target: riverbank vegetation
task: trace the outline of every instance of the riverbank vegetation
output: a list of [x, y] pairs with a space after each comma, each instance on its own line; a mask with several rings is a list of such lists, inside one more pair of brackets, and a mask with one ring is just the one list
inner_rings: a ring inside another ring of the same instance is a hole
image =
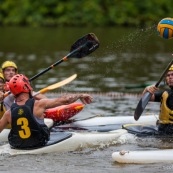
[[162, 18], [169, 17], [173, 17], [173, 11], [172, 9], [173, 5], [173, 1], [169, 0], [151, 0], [153, 1], [145, 0], [107, 0], [14, 0], [0, 0], [0, 25], [3, 26], [15, 25], [26, 26], [79, 26], [83, 27], [88, 26], [96, 26], [100, 27], [105, 26], [144, 26], [159, 22]]

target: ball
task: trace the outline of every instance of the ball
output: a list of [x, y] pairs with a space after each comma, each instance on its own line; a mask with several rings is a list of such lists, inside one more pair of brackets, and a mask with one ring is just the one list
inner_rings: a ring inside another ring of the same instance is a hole
[[165, 39], [169, 39], [173, 38], [173, 18], [166, 18], [162, 19], [158, 24], [157, 27], [158, 34]]

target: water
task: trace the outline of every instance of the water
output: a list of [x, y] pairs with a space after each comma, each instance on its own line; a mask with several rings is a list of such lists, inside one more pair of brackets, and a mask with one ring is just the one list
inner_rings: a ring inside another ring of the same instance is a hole
[[[77, 72], [78, 76], [77, 79], [63, 87], [46, 94], [49, 97], [53, 97], [65, 92], [86, 92], [91, 94], [94, 98], [93, 104], [87, 105], [84, 110], [77, 116], [82, 117], [86, 117], [98, 115], [105, 116], [133, 116], [134, 111], [139, 100], [143, 88], [139, 87], [131, 88], [131, 89], [126, 86], [146, 84], [155, 84], [159, 78], [164, 69], [172, 58], [171, 53], [172, 53], [171, 40], [164, 40], [157, 36], [155, 32], [155, 27], [145, 29], [121, 28], [87, 28], [83, 29], [79, 28], [0, 28], [0, 58], [2, 62], [8, 59], [16, 62], [19, 68], [19, 72], [26, 74], [29, 78], [38, 73], [68, 54], [71, 46], [76, 40], [87, 33], [92, 32], [96, 34], [100, 41], [100, 48], [93, 53], [86, 57], [81, 59], [71, 59], [60, 64], [56, 67], [32, 82], [34, 89], [38, 90], [52, 84], [62, 80]], [[150, 164], [144, 165], [126, 164], [128, 165], [114, 163], [111, 158], [112, 152], [124, 149], [131, 150], [139, 150], [159, 148], [163, 146], [167, 148], [167, 142], [165, 145], [156, 143], [156, 141], [130, 141], [124, 144], [117, 144], [107, 147], [95, 148], [61, 154], [57, 153], [39, 155], [7, 156], [0, 156], [1, 163], [0, 168], [1, 172], [84, 172], [130, 172], [138, 170], [141, 172], [170, 172], [172, 165], [168, 164]], [[157, 114], [159, 109], [159, 104], [153, 103], [149, 103], [144, 113], [152, 113]]]

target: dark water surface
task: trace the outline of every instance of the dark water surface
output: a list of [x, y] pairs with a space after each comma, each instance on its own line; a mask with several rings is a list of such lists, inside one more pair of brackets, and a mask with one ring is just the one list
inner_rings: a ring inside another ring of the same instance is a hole
[[[86, 106], [84, 110], [77, 116], [84, 117], [99, 115], [106, 116], [125, 116], [123, 115], [133, 116], [134, 111], [140, 98], [138, 94], [142, 92], [143, 88], [138, 87], [141, 85], [148, 84], [155, 84], [163, 71], [172, 58], [172, 40], [165, 40], [157, 36], [156, 31], [154, 27], [145, 29], [119, 28], [27, 28], [14, 28], [0, 28], [0, 62], [7, 60], [11, 60], [16, 62], [19, 68], [19, 73], [23, 73], [30, 78], [68, 54], [71, 46], [76, 40], [87, 33], [92, 32], [96, 34], [100, 41], [100, 48], [90, 55], [81, 59], [71, 59], [58, 65], [58, 66], [33, 81], [33, 87], [38, 90], [68, 77], [75, 73], [79, 74], [77, 79], [64, 87], [47, 94], [48, 98], [58, 96], [62, 92], [87, 92], [92, 94], [94, 98], [94, 103]], [[91, 149], [61, 154], [57, 153], [40, 155], [29, 155], [11, 157], [7, 156], [0, 156], [0, 172], [83, 172], [131, 172], [137, 170], [141, 172], [170, 172], [172, 165], [168, 164], [150, 164], [144, 165], [126, 164], [121, 164], [113, 163], [111, 156], [112, 152], [123, 149], [134, 150], [160, 148], [160, 144], [153, 142], [149, 143], [144, 141], [143, 143], [130, 142], [125, 144], [117, 144], [108, 147]], [[149, 103], [144, 113], [152, 113], [157, 114], [159, 109], [159, 105], [154, 103]], [[132, 85], [139, 86], [131, 89]]]
[[19, 73], [24, 73], [30, 78], [59, 60], [69, 53], [71, 45], [78, 39], [87, 33], [92, 32], [96, 34], [100, 41], [100, 48], [93, 53], [81, 59], [70, 59], [60, 64], [53, 69], [33, 81], [34, 86], [38, 89], [63, 79], [75, 73], [78, 73], [78, 78], [67, 87], [69, 91], [108, 92], [117, 92], [121, 91], [126, 92], [135, 92], [135, 90], [126, 90], [126, 87], [132, 84], [137, 84], [137, 85], [155, 82], [161, 74], [161, 73], [172, 57], [172, 53], [171, 40], [165, 40], [157, 36], [155, 30], [150, 28], [148, 30], [117, 28], [110, 28], [96, 29], [88, 28], [84, 29], [76, 28], [0, 28], [0, 58], [2, 62], [8, 59], [16, 62], [19, 68]]

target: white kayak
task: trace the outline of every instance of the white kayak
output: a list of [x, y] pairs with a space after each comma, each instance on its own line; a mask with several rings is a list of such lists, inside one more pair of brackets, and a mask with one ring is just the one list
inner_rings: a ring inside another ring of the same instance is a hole
[[71, 123], [70, 124], [71, 127], [80, 127], [85, 126], [83, 127], [90, 126], [99, 126], [103, 125], [118, 124], [138, 124], [140, 123], [148, 125], [156, 125], [156, 121], [158, 120], [158, 115], [152, 114], [147, 115], [141, 116], [139, 120], [138, 121], [134, 120], [134, 117], [132, 116], [119, 116], [103, 117], [92, 117], [88, 119], [75, 121]]
[[[51, 133], [51, 137], [50, 144], [44, 147], [37, 149], [27, 150], [23, 150], [11, 149], [10, 145], [8, 144], [0, 146], [0, 155], [3, 154], [15, 155], [22, 154], [37, 154], [41, 153], [60, 152], [75, 151], [79, 149], [93, 147], [99, 146], [99, 145], [115, 143], [119, 140], [122, 140], [121, 137], [127, 134], [127, 130], [122, 129], [118, 129], [118, 130], [109, 131], [105, 132], [89, 132], [85, 131], [81, 132], [53, 132]], [[134, 123], [136, 122], [133, 117], [127, 116], [123, 116], [125, 117], [97, 117], [86, 120], [77, 121], [70, 124], [74, 125], [78, 127], [89, 126], [98, 126], [102, 127], [103, 125], [118, 124], [130, 123]], [[157, 118], [153, 115], [147, 115], [140, 118], [140, 122], [147, 124], [155, 124]], [[0, 135], [0, 141], [7, 141], [7, 137], [10, 130], [9, 129], [5, 129]], [[46, 119], [45, 118], [45, 122], [50, 128], [53, 124], [52, 120]]]
[[172, 162], [173, 164], [173, 149], [157, 149], [159, 150], [155, 150], [139, 151], [125, 151], [115, 152], [112, 154], [112, 158], [114, 162], [115, 161], [119, 163], [138, 163], [142, 164], [155, 163], [165, 163]]
[[[51, 135], [50, 144], [41, 148], [29, 150], [26, 150], [12, 149], [9, 144], [7, 144], [0, 146], [0, 155], [11, 155], [30, 154], [39, 154], [57, 152], [63, 152], [76, 151], [80, 149], [97, 147], [105, 145], [107, 146], [108, 145], [117, 143], [119, 137], [122, 135], [127, 133], [127, 131], [123, 129], [121, 129], [117, 130], [103, 133], [95, 132], [82, 132], [84, 133], [76, 132], [52, 132]], [[58, 137], [60, 138], [57, 143], [56, 139]]]

